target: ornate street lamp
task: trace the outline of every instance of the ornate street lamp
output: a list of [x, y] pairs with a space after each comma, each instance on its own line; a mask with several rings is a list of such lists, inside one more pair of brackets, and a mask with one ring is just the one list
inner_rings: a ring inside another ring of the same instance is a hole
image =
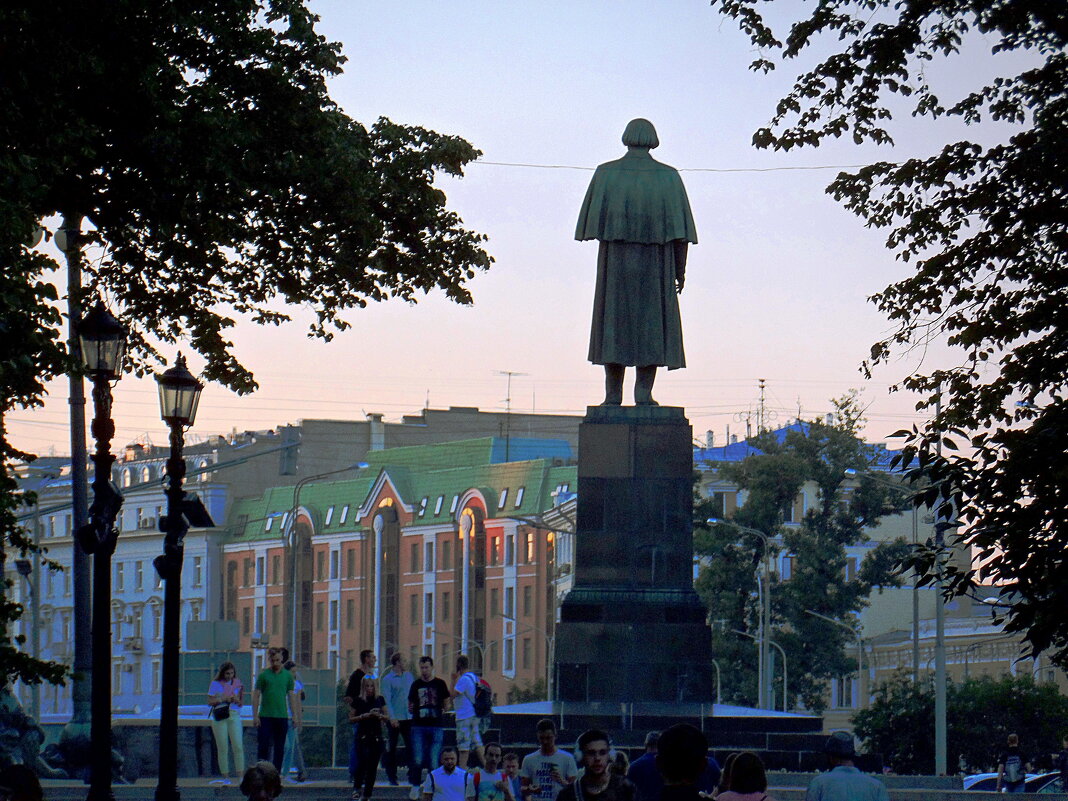
[[94, 463], [93, 496], [88, 523], [77, 531], [76, 537], [84, 552], [93, 556], [90, 784], [89, 801], [108, 801], [112, 800], [111, 696], [111, 591], [110, 562], [116, 546], [118, 532], [115, 522], [122, 505], [122, 495], [111, 480], [111, 468], [116, 458], [109, 452], [116, 426], [111, 416], [111, 382], [121, 377], [127, 330], [99, 301], [79, 323], [78, 333], [86, 371], [93, 384], [94, 418], [91, 427], [96, 449], [92, 457]]
[[164, 614], [159, 751], [159, 775], [155, 801], [178, 801], [180, 795], [177, 784], [180, 628], [181, 578], [184, 549], [184, 538], [191, 524], [200, 527], [212, 526], [213, 522], [198, 499], [186, 495], [182, 487], [186, 469], [183, 453], [185, 428], [193, 424], [203, 384], [188, 371], [184, 357], [180, 353], [174, 366], [157, 377], [161, 416], [170, 429], [170, 453], [166, 466], [168, 481], [165, 493], [167, 498], [167, 513], [160, 526], [165, 535], [163, 554], [154, 560], [154, 565], [164, 584]]

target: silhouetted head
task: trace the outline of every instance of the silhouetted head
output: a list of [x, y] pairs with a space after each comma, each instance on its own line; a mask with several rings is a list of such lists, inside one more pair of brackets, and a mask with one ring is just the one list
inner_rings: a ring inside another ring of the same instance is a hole
[[630, 121], [626, 127], [622, 137], [623, 144], [629, 147], [636, 147], [650, 149], [658, 147], [659, 141], [655, 128], [651, 122], [643, 118], [637, 118]]
[[656, 766], [664, 780], [665, 785], [694, 785], [705, 768], [708, 745], [707, 739], [701, 731], [690, 724], [681, 723], [674, 725], [662, 732], [655, 761]]

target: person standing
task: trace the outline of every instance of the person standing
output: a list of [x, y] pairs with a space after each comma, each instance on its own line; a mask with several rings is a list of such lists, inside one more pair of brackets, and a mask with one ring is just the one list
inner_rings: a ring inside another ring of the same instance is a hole
[[[372, 649], [364, 649], [359, 653], [360, 664], [350, 675], [342, 701], [351, 709], [353, 703], [360, 695], [363, 676], [369, 675], [373, 678], [378, 679], [376, 670], [377, 658]], [[354, 780], [357, 769], [357, 754], [355, 726], [354, 725], [352, 745], [350, 749], [349, 768], [350, 779]]]
[[577, 740], [584, 770], [581, 777], [561, 789], [556, 801], [635, 801], [636, 788], [629, 780], [611, 770], [611, 743], [608, 735], [601, 730], [591, 729], [583, 733]]
[[232, 662], [226, 661], [221, 664], [214, 680], [209, 684], [208, 701], [210, 705], [211, 726], [216, 746], [218, 763], [222, 778], [219, 783], [230, 785], [230, 753], [232, 749], [235, 777], [240, 778], [245, 772], [245, 761], [241, 715], [244, 688], [241, 681], [236, 675], [236, 667]]
[[[300, 733], [291, 721], [286, 738], [281, 773], [283, 780], [288, 778], [291, 768], [296, 768], [295, 782], [302, 783], [306, 781], [305, 765], [300, 737]], [[305, 695], [302, 681], [293, 661], [288, 659], [288, 651], [284, 646], [281, 650], [284, 661], [283, 667], [293, 675], [295, 700], [301, 705], [302, 712]]]
[[757, 755], [751, 752], [742, 752], [736, 756], [732, 766], [728, 789], [716, 796], [717, 801], [775, 801], [772, 797], [767, 794], [767, 779], [764, 765]]
[[1064, 793], [1068, 793], [1068, 731], [1062, 735], [1062, 750], [1058, 753], [1053, 755], [1053, 763], [1054, 769], [1059, 771], [1061, 784], [1060, 792]]
[[1028, 758], [1019, 748], [1019, 738], [1017, 734], [1013, 733], [1008, 735], [1006, 748], [999, 758], [996, 792], [1001, 792], [1003, 787], [1005, 793], [1021, 793], [1025, 792], [1026, 777], [1030, 766]]
[[451, 696], [448, 686], [442, 679], [433, 676], [433, 659], [429, 656], [422, 656], [419, 660], [419, 678], [414, 680], [409, 690], [408, 700], [411, 719], [411, 731], [413, 750], [411, 761], [411, 783], [410, 798], [414, 801], [419, 799], [423, 770], [431, 771], [437, 768], [441, 757], [444, 738], [444, 709]]
[[663, 780], [656, 766], [655, 761], [660, 733], [659, 731], [649, 731], [646, 736], [644, 743], [645, 753], [637, 759], [632, 762], [627, 773], [627, 778], [635, 785], [639, 798], [643, 801], [657, 801], [663, 786]]
[[674, 725], [663, 731], [658, 742], [658, 747], [655, 762], [664, 782], [659, 801], [697, 801], [702, 798], [698, 782], [707, 764], [708, 741], [703, 732], [690, 724], [682, 723]]
[[441, 749], [441, 766], [430, 772], [427, 776], [422, 788], [422, 801], [465, 801], [466, 793], [470, 778], [469, 774], [464, 770], [457, 767], [457, 750], [451, 746]]
[[522, 797], [522, 787], [520, 773], [520, 761], [518, 755], [514, 752], [509, 752], [503, 756], [503, 763], [502, 770], [510, 786], [513, 797], [516, 801], [520, 801]]
[[272, 648], [268, 650], [268, 667], [261, 671], [255, 682], [252, 700], [254, 725], [258, 727], [258, 738], [257, 759], [264, 760], [270, 759], [276, 770], [280, 770], [284, 752], [284, 746], [288, 728], [289, 714], [291, 709], [295, 728], [299, 729], [302, 725], [300, 705], [294, 692], [295, 685], [292, 673], [283, 669], [283, 661], [280, 649]]
[[352, 801], [368, 801], [372, 795], [377, 771], [383, 748], [382, 723], [389, 720], [389, 712], [385, 700], [377, 691], [375, 680], [366, 674], [362, 679], [360, 696], [353, 701], [349, 719], [356, 728], [357, 772], [353, 779]]
[[388, 730], [388, 744], [384, 759], [387, 778], [391, 786], [397, 785], [399, 739], [403, 736], [408, 773], [408, 783], [412, 784], [412, 771], [411, 764], [413, 751], [411, 737], [411, 717], [408, 704], [408, 697], [414, 678], [411, 673], [407, 671], [403, 656], [399, 651], [391, 656], [391, 670], [382, 677], [382, 694], [386, 701], [390, 715], [390, 726]]
[[573, 756], [556, 748], [556, 727], [551, 719], [543, 719], [537, 723], [536, 734], [540, 749], [528, 755], [523, 760], [520, 772], [523, 794], [526, 801], [556, 801], [558, 795], [563, 788], [575, 781], [577, 774], [577, 766]]
[[[824, 750], [831, 766], [830, 771], [814, 777], [808, 786], [805, 797], [806, 801], [889, 801], [888, 791], [883, 783], [863, 773], [854, 766], [855, 750], [852, 735], [844, 732], [836, 732], [828, 738]], [[732, 783], [737, 764], [737, 758], [731, 772]]]
[[499, 743], [493, 742], [484, 745], [485, 759], [484, 767], [469, 771], [471, 778], [467, 786], [466, 797], [475, 801], [516, 801], [512, 788], [512, 784], [501, 769], [502, 755], [502, 748]]
[[459, 767], [466, 770], [470, 752], [474, 751], [477, 761], [483, 763], [481, 733], [474, 706], [478, 677], [469, 668], [470, 663], [467, 655], [461, 654], [456, 659], [456, 671], [453, 677], [453, 689], [452, 694], [456, 724], [456, 737], [459, 756]]

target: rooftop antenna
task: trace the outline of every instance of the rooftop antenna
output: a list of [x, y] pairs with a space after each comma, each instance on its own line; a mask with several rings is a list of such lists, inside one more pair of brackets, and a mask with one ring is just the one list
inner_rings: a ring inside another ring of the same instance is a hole
[[510, 462], [510, 422], [511, 400], [511, 384], [513, 376], [523, 376], [530, 375], [527, 373], [507, 370], [494, 371], [498, 375], [503, 375], [507, 377], [507, 388], [506, 392], [507, 396], [505, 400], [506, 406], [504, 439], [505, 437], [505, 461]]

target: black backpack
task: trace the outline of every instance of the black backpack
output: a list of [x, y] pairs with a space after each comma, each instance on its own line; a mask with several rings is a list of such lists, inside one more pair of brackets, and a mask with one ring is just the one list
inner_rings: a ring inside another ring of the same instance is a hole
[[490, 685], [487, 681], [472, 674], [475, 682], [475, 693], [473, 701], [474, 712], [477, 717], [486, 717], [492, 714], [492, 690]]

